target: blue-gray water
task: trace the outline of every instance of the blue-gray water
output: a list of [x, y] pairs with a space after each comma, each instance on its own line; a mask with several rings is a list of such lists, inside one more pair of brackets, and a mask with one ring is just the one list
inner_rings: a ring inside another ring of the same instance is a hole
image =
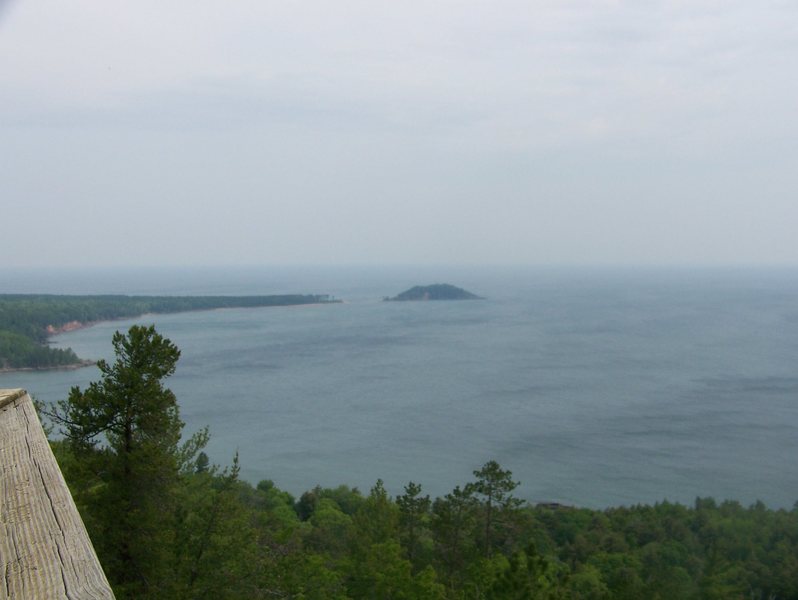
[[[518, 494], [528, 499], [599, 507], [669, 499], [689, 503], [699, 494], [790, 508], [798, 498], [798, 269], [613, 270], [609, 269], [465, 269], [396, 267], [384, 269], [226, 269], [91, 271], [0, 271], [0, 292], [187, 294], [330, 293], [347, 301], [338, 305], [212, 311], [147, 317], [138, 322], [152, 323], [183, 350], [177, 373], [168, 383], [178, 396], [187, 433], [209, 424], [212, 436], [209, 452], [213, 461], [227, 465], [238, 448], [246, 480], [268, 479], [297, 495], [314, 485], [352, 484], [366, 490], [380, 477], [394, 494], [411, 479], [436, 496], [470, 480], [472, 470], [495, 458], [522, 482]], [[24, 387], [42, 400], [65, 398], [71, 384], [84, 386], [98, 375], [95, 367], [76, 371], [0, 374], [0, 387]], [[456, 284], [488, 298], [482, 302], [382, 303], [380, 299], [414, 285], [438, 281]], [[89, 358], [109, 357], [111, 335], [134, 321], [118, 321], [59, 336], [55, 342]]]

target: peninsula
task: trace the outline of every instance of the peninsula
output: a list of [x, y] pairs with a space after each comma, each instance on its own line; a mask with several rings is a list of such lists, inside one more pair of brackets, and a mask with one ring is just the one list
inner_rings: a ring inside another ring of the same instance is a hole
[[47, 346], [47, 338], [52, 335], [92, 325], [97, 322], [136, 317], [146, 314], [160, 314], [226, 308], [242, 308], [303, 305], [341, 302], [327, 295], [208, 296], [47, 295], [32, 294], [1, 294], [0, 299], [0, 372], [12, 370], [77, 368], [92, 363], [81, 359], [70, 349], [58, 349]]
[[433, 285], [415, 286], [403, 292], [392, 298], [386, 296], [383, 301], [415, 301], [438, 300], [476, 300], [482, 298], [461, 288], [448, 284], [431, 284]]

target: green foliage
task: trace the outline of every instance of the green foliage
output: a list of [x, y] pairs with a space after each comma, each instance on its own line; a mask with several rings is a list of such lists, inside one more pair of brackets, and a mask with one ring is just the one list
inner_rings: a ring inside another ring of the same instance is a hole
[[236, 456], [230, 469], [220, 473], [205, 471], [185, 477], [177, 491], [175, 528], [176, 536], [172, 551], [173, 569], [171, 594], [178, 597], [231, 599], [256, 596], [258, 564], [258, 533], [253, 523], [251, 510], [240, 498], [238, 457]]
[[405, 493], [397, 497], [396, 501], [399, 511], [400, 540], [412, 565], [420, 564], [419, 558], [424, 557], [426, 547], [431, 548], [431, 544], [425, 544], [425, 540], [429, 540], [429, 526], [431, 501], [428, 495], [421, 496], [421, 486], [410, 481], [404, 488]]
[[172, 546], [175, 534], [176, 489], [186, 447], [199, 447], [208, 436], [202, 432], [182, 448], [179, 444], [182, 426], [174, 393], [163, 387], [162, 380], [174, 372], [180, 352], [172, 343], [155, 332], [154, 327], [133, 326], [126, 335], [117, 332], [112, 339], [117, 360], [112, 364], [100, 360], [101, 379], [84, 390], [74, 387], [66, 400], [59, 402], [51, 414], [64, 436], [76, 460], [72, 471], [78, 498], [88, 513], [86, 521], [106, 571], [119, 596], [139, 597], [148, 593], [158, 593], [167, 580], [168, 550]]
[[346, 591], [343, 573], [331, 565], [328, 559], [322, 555], [309, 552], [301, 552], [286, 558], [284, 562], [285, 568], [283, 575], [279, 580], [265, 588], [268, 597], [277, 597], [292, 598], [298, 600], [345, 600], [350, 598]]
[[363, 497], [357, 488], [351, 488], [345, 485], [341, 485], [336, 488], [323, 488], [317, 486], [310, 490], [303, 493], [295, 504], [294, 507], [299, 518], [304, 521], [309, 519], [313, 514], [319, 501], [324, 498], [332, 499], [344, 513], [353, 517], [364, 501]]
[[474, 471], [476, 482], [469, 484], [468, 488], [477, 500], [481, 500], [481, 509], [480, 514], [483, 524], [482, 530], [483, 534], [482, 544], [484, 556], [490, 556], [494, 548], [495, 542], [495, 529], [507, 526], [512, 518], [514, 511], [523, 503], [512, 496], [512, 491], [520, 484], [512, 480], [512, 473], [508, 470], [503, 470], [496, 461], [489, 461], [481, 469]]
[[40, 368], [73, 365], [80, 362], [77, 356], [71, 349], [60, 349], [50, 348], [22, 334], [6, 330], [0, 330], [0, 369]]
[[332, 302], [328, 296], [320, 295], [226, 296], [181, 297], [175, 296], [133, 296], [111, 295], [83, 296], [9, 294], [0, 295], [0, 369], [45, 368], [81, 364], [80, 360], [71, 349], [50, 349], [44, 343], [51, 333], [68, 324], [89, 324], [95, 322], [134, 317], [151, 313], [166, 313], [223, 308], [239, 308], [277, 306]]
[[368, 496], [356, 512], [353, 521], [357, 538], [357, 549], [362, 550], [372, 545], [386, 542], [396, 539], [398, 533], [399, 511], [397, 506], [390, 498], [384, 488], [382, 480], [378, 480]]
[[351, 598], [376, 598], [388, 600], [445, 600], [445, 587], [439, 583], [433, 569], [429, 566], [416, 576], [413, 575], [410, 562], [404, 558], [400, 545], [394, 540], [372, 544], [368, 552], [361, 561], [356, 562], [355, 572], [347, 587]]
[[737, 502], [697, 499], [693, 508], [671, 503], [593, 510], [551, 505], [530, 508], [513, 497], [517, 482], [493, 460], [474, 472], [476, 479], [433, 501], [412, 481], [396, 499], [392, 499], [379, 479], [366, 498], [354, 487], [314, 488], [296, 500], [267, 479], [254, 486], [240, 480], [237, 456], [229, 469], [219, 469], [201, 452], [209, 437], [206, 429], [180, 444], [181, 423], [175, 397], [161, 382], [173, 372], [180, 352], [152, 328], [134, 327], [125, 335], [114, 335], [115, 363], [100, 362], [101, 379], [82, 391], [76, 387], [53, 413], [66, 436], [52, 446], [118, 598], [275, 598], [315, 600], [378, 599], [481, 600], [528, 599], [622, 600], [655, 599], [798, 598], [798, 509], [771, 511], [760, 502], [746, 509]]
[[510, 557], [508, 565], [499, 575], [487, 595], [489, 600], [524, 600], [530, 598], [538, 598], [542, 600], [558, 600], [570, 597], [565, 586], [568, 579], [568, 571], [564, 566], [538, 554], [533, 544], [525, 550], [516, 552]]
[[613, 597], [606, 582], [603, 579], [602, 573], [596, 568], [591, 565], [584, 565], [579, 571], [571, 575], [567, 583], [568, 597], [577, 600], [606, 600]]
[[435, 544], [436, 563], [440, 566], [449, 579], [450, 585], [454, 585], [462, 580], [466, 564], [475, 557], [477, 542], [475, 538], [476, 516], [476, 501], [468, 488], [464, 489], [457, 485], [453, 491], [442, 498], [437, 498], [433, 503], [432, 507], [433, 517], [431, 523]]
[[348, 555], [354, 535], [353, 518], [341, 511], [339, 506], [331, 499], [322, 497], [310, 520], [313, 527], [307, 541], [309, 547], [316, 551], [325, 553], [333, 558], [342, 558]]
[[[772, 511], [765, 508], [703, 502], [697, 509], [667, 503], [601, 511], [563, 507], [513, 507], [526, 523], [524, 528], [506, 530], [507, 544], [497, 545], [490, 557], [484, 557], [484, 497], [472, 493], [469, 484], [433, 501], [430, 511], [418, 486], [407, 485], [404, 493], [392, 501], [379, 481], [366, 498], [361, 497], [355, 514], [346, 514], [329, 490], [317, 489], [312, 515], [303, 522], [293, 509], [293, 498], [266, 480], [255, 488], [236, 479], [236, 461], [232, 470], [191, 472], [181, 476], [177, 489], [173, 538], [168, 553], [171, 583], [158, 589], [164, 597], [364, 599], [377, 598], [485, 599], [542, 598], [587, 600], [657, 598], [798, 598], [798, 511]], [[416, 551], [411, 561], [410, 523], [420, 539], [429, 538], [435, 552]], [[56, 444], [58, 459], [70, 474], [83, 464], [64, 452], [65, 443]]]
[[198, 474], [208, 472], [209, 467], [210, 463], [207, 454], [201, 451], [198, 455], [194, 465], [194, 472]]

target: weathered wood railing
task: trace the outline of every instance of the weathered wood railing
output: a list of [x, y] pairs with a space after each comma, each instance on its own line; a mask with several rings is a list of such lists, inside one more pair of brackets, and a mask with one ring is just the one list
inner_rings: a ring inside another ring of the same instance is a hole
[[0, 566], [2, 573], [0, 580], [0, 599], [114, 599], [113, 595], [82, 521], [43, 431], [31, 399], [25, 390], [0, 390]]

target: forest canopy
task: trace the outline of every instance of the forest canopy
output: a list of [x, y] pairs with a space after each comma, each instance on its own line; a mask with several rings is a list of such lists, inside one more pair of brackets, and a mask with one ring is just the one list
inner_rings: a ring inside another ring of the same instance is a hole
[[771, 510], [760, 502], [746, 508], [734, 501], [699, 497], [691, 507], [667, 502], [596, 510], [552, 504], [530, 505], [514, 495], [519, 483], [494, 459], [473, 471], [473, 477], [442, 497], [431, 499], [418, 483], [407, 482], [402, 493], [392, 498], [379, 479], [367, 494], [346, 485], [308, 490], [297, 499], [267, 479], [256, 485], [240, 480], [237, 456], [225, 470], [212, 465], [202, 450], [210, 437], [204, 429], [183, 441], [177, 399], [163, 382], [176, 368], [180, 351], [152, 328], [134, 327], [125, 335], [117, 333], [113, 340], [117, 359], [112, 363], [100, 362], [101, 379], [82, 390], [74, 387], [67, 399], [45, 410], [65, 436], [52, 445], [117, 598], [163, 598], [408, 599], [452, 600], [547, 599], [798, 599], [798, 503], [790, 510]]
[[84, 364], [71, 349], [57, 349], [46, 346], [48, 336], [61, 330], [67, 325], [80, 326], [102, 321], [135, 317], [151, 313], [168, 313], [225, 308], [243, 308], [296, 305], [338, 302], [327, 295], [207, 296], [46, 295], [26, 294], [0, 294], [0, 369], [51, 368]]

